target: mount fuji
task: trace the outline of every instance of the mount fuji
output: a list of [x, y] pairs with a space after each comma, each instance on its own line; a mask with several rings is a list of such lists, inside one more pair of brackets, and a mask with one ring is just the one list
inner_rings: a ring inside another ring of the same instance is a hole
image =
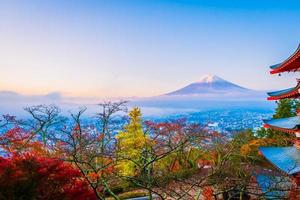
[[192, 83], [182, 88], [166, 94], [164, 95], [169, 96], [192, 96], [215, 95], [223, 95], [237, 93], [244, 93], [253, 92], [253, 90], [242, 87], [231, 82], [225, 80], [215, 75], [205, 75], [200, 81]]
[[273, 106], [272, 101], [271, 103], [266, 101], [266, 95], [265, 91], [259, 91], [246, 88], [233, 83], [229, 81], [223, 79], [215, 75], [206, 75], [198, 81], [176, 90], [160, 95], [149, 97], [131, 99], [130, 104], [133, 106], [138, 106], [146, 109], [146, 108], [155, 110], [159, 108], [159, 109], [164, 111], [168, 109], [178, 111], [179, 109], [186, 110], [221, 109], [235, 109], [240, 108], [244, 110], [255, 109], [268, 109]]

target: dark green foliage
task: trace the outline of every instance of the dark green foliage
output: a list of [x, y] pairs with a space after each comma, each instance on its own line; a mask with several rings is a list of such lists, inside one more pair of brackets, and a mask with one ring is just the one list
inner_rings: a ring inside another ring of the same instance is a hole
[[275, 130], [262, 128], [258, 130], [257, 129], [256, 136], [259, 138], [266, 138], [275, 139], [276, 141], [276, 143], [274, 143], [274, 146], [287, 146], [292, 144], [292, 140], [293, 140], [295, 136], [292, 134], [287, 133]]
[[281, 100], [276, 102], [277, 106], [276, 110], [275, 111], [275, 115], [274, 113], [273, 118], [277, 119], [278, 118], [283, 118], [292, 117], [296, 115], [297, 114], [296, 110], [298, 109], [300, 104], [299, 101], [300, 100], [287, 99], [283, 99]]
[[[299, 100], [289, 99], [282, 99], [282, 100], [275, 102], [277, 103], [277, 107], [273, 116], [274, 119], [292, 117], [297, 115], [297, 109], [299, 109], [300, 105], [300, 104]], [[256, 132], [256, 136], [259, 138], [268, 138], [275, 139], [277, 143], [274, 143], [274, 145], [283, 146], [291, 145], [294, 138], [294, 135], [283, 132], [270, 129], [261, 128]]]

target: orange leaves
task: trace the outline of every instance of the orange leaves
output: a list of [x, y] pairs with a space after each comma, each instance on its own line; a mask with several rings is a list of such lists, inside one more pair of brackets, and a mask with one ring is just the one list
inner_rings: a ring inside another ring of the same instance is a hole
[[114, 165], [114, 161], [111, 159], [102, 157], [98, 157], [100, 158], [97, 158], [96, 163], [107, 167], [100, 168], [102, 169], [97, 170], [93, 169], [96, 171], [88, 173], [87, 175], [91, 182], [97, 182], [98, 179], [102, 179], [103, 177], [107, 177], [107, 175], [109, 175], [114, 172], [115, 169]]
[[94, 173], [89, 173], [88, 176], [92, 181], [92, 182], [96, 182], [97, 180], [100, 176], [98, 173], [96, 173], [92, 172]]
[[178, 172], [176, 171], [180, 170], [181, 167], [179, 161], [176, 159], [171, 166], [171, 171], [174, 172]]
[[22, 149], [27, 147], [28, 146], [27, 141], [29, 141], [31, 136], [31, 133], [27, 133], [23, 132], [21, 128], [13, 128], [0, 137], [1, 145], [1, 147], [10, 152], [22, 150]]
[[27, 132], [20, 128], [14, 128], [8, 131], [0, 137], [0, 146], [5, 150], [7, 154], [15, 154], [27, 152], [30, 152], [37, 155], [47, 155], [49, 154], [47, 150], [45, 149], [43, 144], [37, 141], [33, 141], [34, 133], [30, 132]]
[[100, 133], [98, 137], [99, 141], [102, 141], [103, 140], [105, 135], [102, 133], [101, 134]]
[[207, 186], [205, 188], [204, 186], [202, 193], [204, 200], [213, 200], [214, 198], [213, 194], [214, 192], [212, 188], [213, 187]]
[[208, 160], [200, 159], [198, 161], [197, 159], [197, 164], [198, 168], [201, 168], [199, 169], [209, 167], [212, 165], [212, 161]]
[[274, 143], [275, 141], [274, 139], [266, 138], [261, 138], [263, 139], [258, 139], [249, 141], [248, 143], [242, 146], [240, 150], [242, 155], [245, 156], [249, 155], [251, 153], [256, 153], [258, 152], [258, 148], [262, 146], [267, 146]]

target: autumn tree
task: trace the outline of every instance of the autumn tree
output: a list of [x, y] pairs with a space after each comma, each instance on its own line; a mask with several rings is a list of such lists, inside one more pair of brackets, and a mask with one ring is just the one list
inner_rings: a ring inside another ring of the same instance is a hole
[[[213, 164], [208, 176], [207, 183], [210, 186], [214, 188], [214, 196], [222, 195], [223, 199], [249, 199], [250, 197], [257, 199], [262, 199], [270, 197], [270, 195], [275, 199], [285, 199], [282, 194], [287, 193], [292, 189], [288, 187], [287, 180], [282, 175], [274, 170], [265, 170], [263, 166], [261, 166], [263, 160], [258, 151], [259, 146], [266, 146], [271, 145], [274, 141], [269, 138], [257, 138], [249, 129], [236, 134], [232, 140], [220, 140], [221, 142], [214, 143], [214, 148], [211, 149]], [[267, 177], [267, 178], [263, 180], [263, 192], [257, 177], [257, 175]], [[282, 197], [278, 197], [280, 193]], [[274, 191], [278, 191], [275, 194]]]
[[225, 142], [213, 144], [216, 146], [212, 150], [213, 165], [209, 173], [208, 184], [215, 188], [215, 192], [214, 195], [222, 195], [224, 199], [247, 199], [248, 188], [253, 186], [253, 182], [250, 181], [252, 176], [251, 171], [248, 165], [247, 160], [241, 155], [240, 151], [241, 141], [230, 142]]
[[128, 176], [133, 176], [137, 171], [137, 166], [142, 156], [143, 151], [146, 146], [150, 141], [150, 139], [144, 132], [142, 126], [141, 116], [141, 112], [139, 108], [134, 108], [129, 114], [130, 120], [129, 124], [124, 127], [124, 131], [122, 131], [117, 135], [118, 147], [117, 156], [122, 159], [118, 162], [118, 168], [121, 174]]
[[[192, 146], [192, 142], [203, 140], [204, 136], [202, 127], [191, 124], [186, 124], [184, 120], [179, 120], [171, 122], [157, 123], [149, 121], [143, 123], [141, 117], [141, 110], [135, 107], [129, 114], [130, 120], [124, 131], [120, 132], [117, 136], [118, 143], [117, 156], [120, 159], [118, 163], [119, 175], [125, 180], [129, 182], [138, 188], [144, 189], [148, 191], [148, 198], [152, 199], [153, 194], [158, 195], [161, 199], [166, 195], [178, 198], [186, 196], [187, 191], [175, 192], [175, 189], [167, 186], [170, 180], [166, 177], [173, 173], [174, 173], [174, 179], [176, 179], [177, 170], [186, 171], [196, 166], [196, 161], [197, 159], [194, 152], [196, 152]], [[194, 157], [194, 166], [191, 162]]]
[[18, 123], [18, 121], [17, 121], [15, 116], [6, 115], [2, 115], [2, 117], [0, 117], [0, 134], [3, 129], [4, 131], [12, 127], [8, 127], [10, 126], [16, 126]]
[[[149, 136], [154, 141], [154, 145], [151, 146], [151, 151], [147, 154], [152, 155], [145, 166], [151, 166], [152, 175], [151, 176], [152, 180], [151, 184], [152, 188], [160, 188], [155, 190], [155, 194], [162, 196], [166, 195], [175, 199], [182, 198], [193, 198], [190, 193], [196, 186], [199, 187], [205, 178], [194, 179], [192, 182], [185, 180], [192, 174], [199, 172], [198, 160], [202, 157], [201, 146], [204, 147], [204, 141], [209, 138], [208, 133], [205, 128], [197, 124], [192, 124], [188, 123], [184, 119], [172, 120], [160, 123], [148, 121], [144, 123]], [[146, 179], [140, 178], [142, 179], [137, 179], [141, 183]], [[177, 185], [175, 188], [173, 184]], [[183, 188], [179, 185], [185, 186]]]
[[50, 155], [47, 149], [43, 147], [41, 143], [38, 141], [33, 139], [32, 137], [33, 133], [26, 131], [20, 127], [16, 127], [9, 130], [0, 136], [0, 146], [2, 150], [2, 156], [8, 156], [12, 155], [21, 154], [25, 152], [34, 152], [35, 155], [44, 156], [48, 156]]
[[47, 143], [47, 139], [60, 125], [63, 126], [65, 121], [67, 119], [61, 116], [61, 111], [57, 106], [53, 105], [36, 105], [38, 106], [33, 106], [24, 108], [24, 109], [31, 117], [32, 118], [28, 121], [24, 121], [22, 125], [29, 128], [33, 133], [39, 135], [41, 139], [46, 146]]
[[128, 124], [124, 127], [124, 131], [120, 132], [117, 136], [118, 143], [117, 156], [119, 159], [117, 166], [119, 172], [119, 176], [123, 179], [131, 183], [137, 187], [142, 188], [148, 190], [148, 195], [151, 200], [153, 196], [152, 194], [155, 185], [154, 174], [154, 168], [155, 162], [167, 155], [162, 152], [159, 153], [155, 151], [155, 141], [150, 136], [148, 131], [143, 130], [142, 121], [142, 116], [141, 112], [139, 108], [134, 108], [129, 114], [130, 120]]
[[34, 154], [29, 153], [27, 154], [18, 154], [8, 158], [0, 157], [0, 199], [36, 199], [41, 200], [60, 199], [69, 200], [74, 199], [81, 200], [85, 199], [90, 200], [96, 199], [96, 197], [90, 189], [87, 183], [81, 179], [81, 175], [79, 171], [71, 165], [57, 159], [38, 156]]
[[32, 137], [32, 133], [25, 130], [19, 127], [16, 127], [9, 130], [0, 136], [0, 147], [3, 151], [0, 157], [0, 199], [66, 199], [96, 199], [96, 197], [85, 180], [81, 176], [80, 171], [70, 164], [63, 161], [57, 158], [52, 157], [49, 152], [41, 142]]
[[119, 102], [108, 102], [101, 104], [100, 103], [101, 111], [95, 116], [99, 123], [95, 126], [83, 123], [82, 116], [86, 110], [85, 108], [71, 115], [70, 125], [64, 127], [58, 131], [54, 138], [56, 142], [56, 151], [61, 152], [61, 158], [75, 164], [75, 165], [92, 188], [98, 199], [105, 199], [106, 195], [110, 195], [115, 199], [119, 199], [112, 189], [112, 183], [115, 179], [114, 174], [116, 160], [115, 155], [115, 151], [116, 141], [114, 135], [120, 123], [116, 123], [116, 115], [120, 112], [126, 111], [126, 102], [121, 101]]

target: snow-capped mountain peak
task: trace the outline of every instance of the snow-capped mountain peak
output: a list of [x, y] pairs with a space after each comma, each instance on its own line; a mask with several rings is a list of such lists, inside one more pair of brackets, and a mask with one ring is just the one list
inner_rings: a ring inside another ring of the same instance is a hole
[[211, 83], [219, 81], [223, 81], [225, 80], [215, 75], [205, 75], [200, 79], [199, 83]]
[[223, 94], [221, 95], [238, 92], [242, 92], [251, 91], [248, 89], [240, 86], [233, 83], [229, 81], [227, 81], [215, 75], [204, 75], [200, 81], [192, 83], [182, 88], [166, 94], [167, 95], [204, 95], [219, 94]]

